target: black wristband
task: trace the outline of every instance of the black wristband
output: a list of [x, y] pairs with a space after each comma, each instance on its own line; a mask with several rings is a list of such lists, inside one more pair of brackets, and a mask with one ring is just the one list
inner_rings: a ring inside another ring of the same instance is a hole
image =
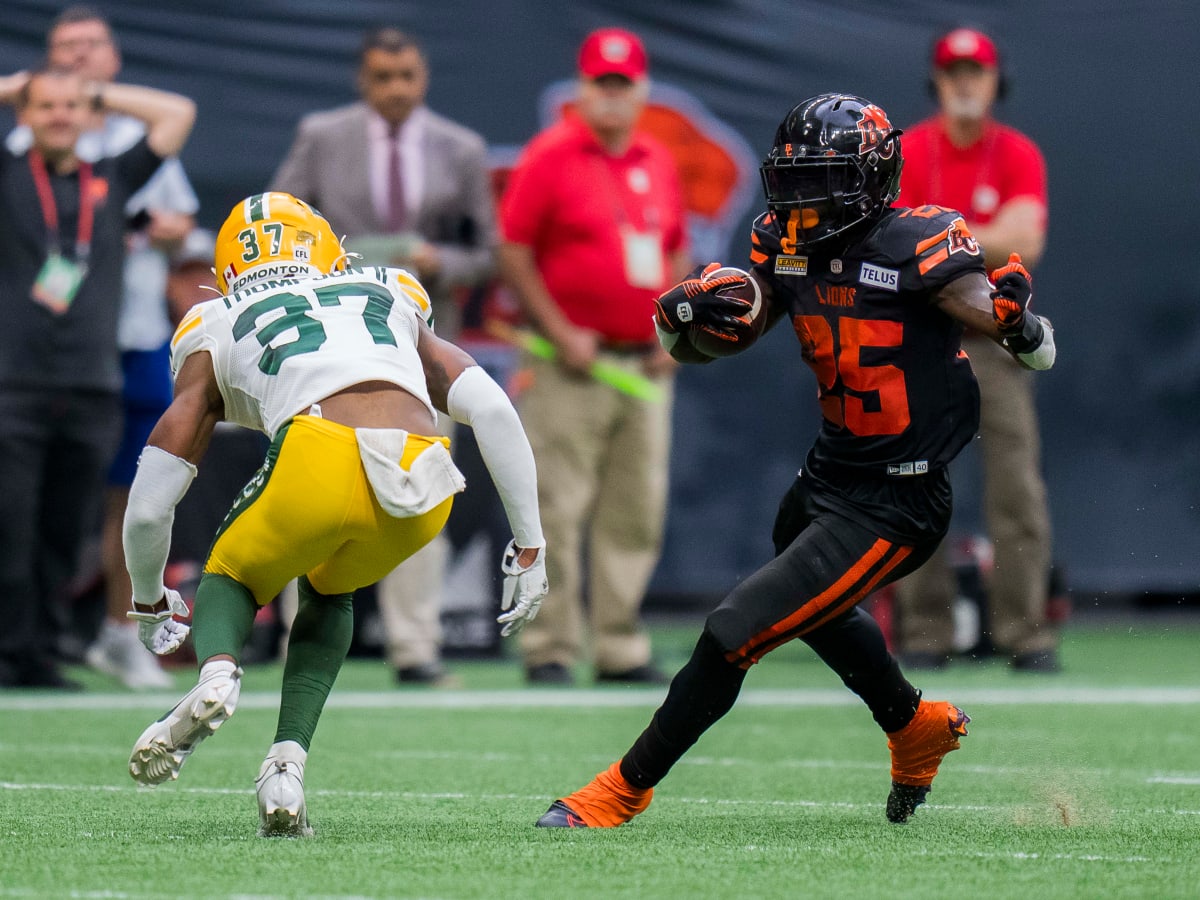
[[1031, 353], [1041, 346], [1044, 339], [1044, 329], [1041, 319], [1031, 313], [1026, 313], [1022, 330], [1018, 333], [1006, 336], [1005, 345], [1013, 354], [1022, 354]]

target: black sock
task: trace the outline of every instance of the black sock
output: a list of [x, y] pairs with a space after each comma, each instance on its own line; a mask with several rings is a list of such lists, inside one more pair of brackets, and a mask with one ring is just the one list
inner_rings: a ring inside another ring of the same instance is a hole
[[817, 653], [825, 663], [841, 677], [845, 685], [865, 702], [876, 721], [884, 731], [889, 733], [900, 730], [912, 720], [920, 701], [920, 692], [904, 678], [894, 657], [889, 653], [878, 625], [868, 613], [856, 608], [810, 633], [803, 638]]
[[702, 634], [689, 661], [673, 679], [667, 696], [647, 727], [620, 762], [621, 774], [633, 785], [640, 788], [654, 787], [700, 737], [706, 729], [732, 708], [746, 674], [745, 670], [727, 661], [717, 642], [706, 629]]

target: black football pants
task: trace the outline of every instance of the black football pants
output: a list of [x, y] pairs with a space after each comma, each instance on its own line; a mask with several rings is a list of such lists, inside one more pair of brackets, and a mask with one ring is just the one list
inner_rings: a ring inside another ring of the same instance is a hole
[[814, 502], [809, 485], [799, 478], [781, 505], [774, 533], [777, 557], [736, 587], [709, 617], [690, 660], [673, 680], [666, 699], [621, 763], [621, 772], [634, 786], [653, 787], [711, 724], [732, 708], [748, 668], [773, 649], [794, 638], [802, 639], [839, 675], [848, 688], [862, 698], [885, 733], [902, 729], [915, 713], [921, 694], [903, 677], [874, 619], [856, 606], [866, 595], [915, 569], [933, 552], [941, 535], [915, 546], [899, 544], [879, 536], [874, 529]]

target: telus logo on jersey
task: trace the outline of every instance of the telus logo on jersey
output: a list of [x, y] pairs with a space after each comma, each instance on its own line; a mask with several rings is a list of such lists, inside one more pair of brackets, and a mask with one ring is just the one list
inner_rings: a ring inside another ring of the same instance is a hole
[[878, 266], [863, 262], [859, 279], [861, 283], [893, 292], [899, 292], [898, 282], [899, 274], [898, 270]]

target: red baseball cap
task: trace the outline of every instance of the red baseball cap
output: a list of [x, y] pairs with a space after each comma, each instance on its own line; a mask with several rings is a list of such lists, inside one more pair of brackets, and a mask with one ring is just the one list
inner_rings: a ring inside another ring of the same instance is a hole
[[959, 28], [947, 33], [936, 42], [933, 51], [932, 65], [936, 69], [943, 69], [961, 61], [970, 61], [986, 68], [997, 68], [999, 61], [999, 54], [996, 46], [992, 39], [982, 32], [968, 28]]
[[603, 28], [588, 34], [580, 49], [578, 62], [580, 73], [585, 77], [593, 79], [612, 74], [620, 75], [635, 81], [647, 75], [648, 65], [646, 52], [640, 39], [631, 32], [616, 28]]

